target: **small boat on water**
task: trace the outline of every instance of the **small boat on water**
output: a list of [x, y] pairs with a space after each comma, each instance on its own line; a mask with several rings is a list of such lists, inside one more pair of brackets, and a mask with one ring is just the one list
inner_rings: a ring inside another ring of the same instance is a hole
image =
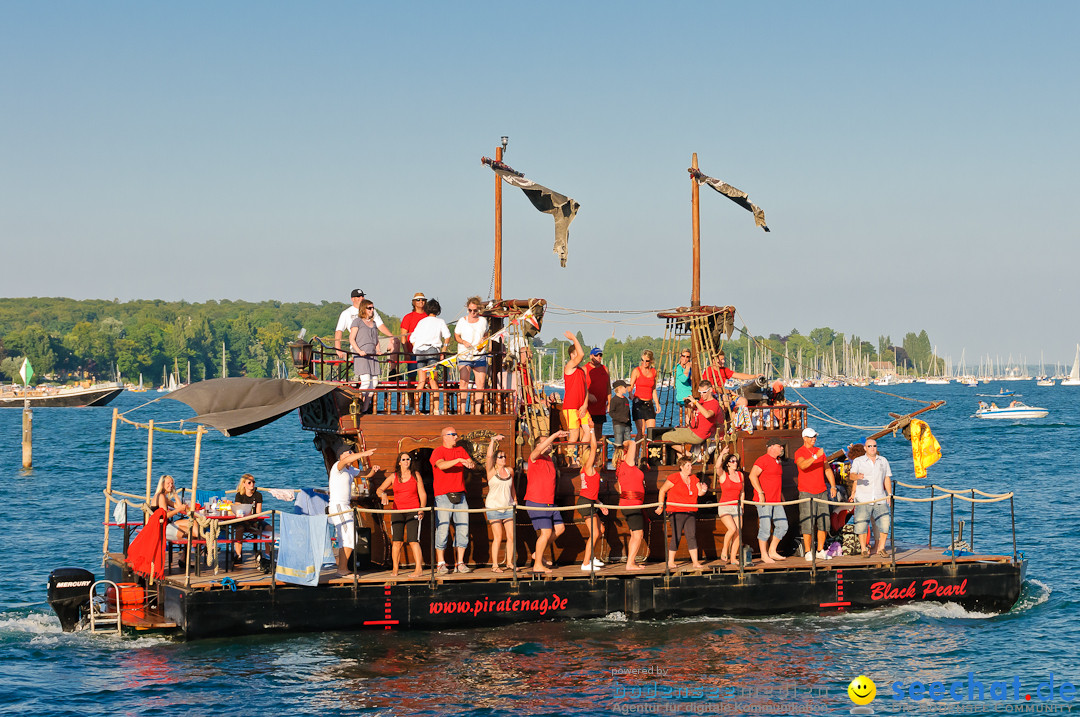
[[22, 388], [4, 387], [0, 394], [0, 408], [22, 408], [28, 401], [31, 408], [48, 407], [72, 407], [103, 406], [109, 403], [125, 389], [118, 381], [80, 386], [39, 386], [31, 388]]
[[1068, 378], [1063, 379], [1060, 383], [1061, 386], [1080, 386], [1080, 344], [1078, 344], [1076, 348], [1076, 353], [1072, 367]]
[[1020, 401], [1012, 401], [1009, 406], [1000, 408], [993, 404], [988, 405], [984, 402], [980, 402], [979, 409], [975, 412], [975, 417], [983, 419], [1009, 419], [1016, 420], [1042, 418], [1048, 415], [1048, 409], [1028, 406]]

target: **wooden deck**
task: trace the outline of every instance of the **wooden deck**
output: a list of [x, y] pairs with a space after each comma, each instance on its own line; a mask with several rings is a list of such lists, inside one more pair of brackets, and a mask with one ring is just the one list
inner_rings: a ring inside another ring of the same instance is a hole
[[[233, 578], [238, 590], [268, 588], [272, 579], [253, 566], [242, 566], [226, 573], [222, 569], [215, 575], [212, 569], [204, 569], [201, 576], [190, 575], [189, 589], [199, 590], [228, 589], [222, 585], [223, 578]], [[452, 573], [436, 576], [436, 583], [510, 581], [515, 575], [508, 569], [496, 574], [487, 566], [472, 566], [472, 572], [465, 574]], [[403, 568], [395, 578], [388, 569], [361, 573], [355, 581], [361, 584], [426, 583], [432, 578], [429, 567], [420, 578], [408, 576], [411, 568]], [[896, 559], [897, 565], [941, 565], [951, 562], [951, 557], [943, 555], [943, 549], [898, 549]], [[533, 575], [530, 569], [518, 567], [517, 580], [543, 580], [556, 581], [591, 578], [592, 573], [580, 569], [580, 564], [555, 566], [549, 574]], [[816, 561], [816, 570], [820, 571], [889, 565], [890, 559], [878, 557], [842, 556], [833, 559]], [[624, 563], [613, 563], [594, 573], [597, 578], [647, 576], [659, 576], [665, 573], [664, 562], [645, 563], [643, 571], [626, 571]], [[769, 571], [810, 571], [813, 565], [801, 557], [794, 556], [771, 564], [756, 560], [743, 571], [747, 573], [759, 573]], [[738, 572], [738, 568], [719, 561], [705, 562], [703, 570], [695, 570], [689, 562], [683, 560], [672, 574], [696, 574], [718, 572]], [[341, 577], [336, 569], [326, 567], [320, 577], [320, 585], [352, 585], [353, 577]], [[955, 558], [957, 563], [989, 562], [1008, 563], [1011, 557], [999, 555], [974, 555]], [[164, 581], [180, 588], [185, 585], [185, 575], [174, 568], [174, 573], [165, 576]], [[291, 587], [289, 583], [277, 580], [277, 587]], [[122, 555], [113, 553], [110, 557], [122, 561]]]

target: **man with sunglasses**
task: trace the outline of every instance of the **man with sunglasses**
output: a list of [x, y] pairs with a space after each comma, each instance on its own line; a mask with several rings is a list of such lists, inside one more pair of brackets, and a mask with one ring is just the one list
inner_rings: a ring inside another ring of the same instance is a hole
[[692, 427], [680, 427], [664, 433], [662, 437], [662, 441], [674, 443], [674, 449], [681, 457], [684, 452], [684, 444], [699, 446], [713, 436], [717, 425], [722, 416], [720, 405], [713, 392], [713, 384], [707, 380], [701, 380], [698, 385], [698, 398], [690, 397], [690, 407], [694, 412], [695, 416]]
[[590, 352], [590, 357], [585, 369], [586, 381], [588, 392], [588, 412], [592, 421], [594, 434], [598, 441], [602, 439], [603, 426], [606, 421], [608, 408], [608, 400], [611, 393], [611, 383], [609, 374], [603, 363], [603, 351], [599, 348], [593, 348]]
[[432, 467], [436, 509], [435, 534], [435, 545], [437, 562], [436, 573], [447, 574], [449, 570], [445, 561], [445, 550], [449, 541], [450, 523], [454, 528], [454, 543], [456, 554], [456, 573], [468, 573], [472, 571], [464, 561], [468, 541], [469, 514], [464, 512], [452, 512], [451, 509], [468, 509], [465, 497], [465, 469], [473, 469], [477, 466], [463, 446], [458, 445], [458, 435], [454, 426], [448, 426], [441, 430], [442, 445], [433, 450], [429, 461]]
[[892, 497], [891, 468], [886, 458], [879, 456], [876, 439], [867, 439], [864, 444], [865, 454], [854, 459], [850, 471], [850, 476], [854, 483], [854, 489], [850, 500], [855, 503], [854, 510], [854, 531], [859, 536], [862, 557], [867, 557], [870, 552], [868, 543], [869, 535], [869, 523], [873, 520], [877, 541], [876, 554], [883, 558], [888, 557], [886, 544], [890, 527], [889, 503]]

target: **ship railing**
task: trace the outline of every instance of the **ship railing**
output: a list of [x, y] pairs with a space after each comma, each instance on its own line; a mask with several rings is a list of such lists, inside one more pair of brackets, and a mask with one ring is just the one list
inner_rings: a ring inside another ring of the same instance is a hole
[[516, 402], [514, 392], [506, 389], [490, 388], [478, 389], [472, 388], [460, 389], [457, 382], [441, 384], [438, 390], [427, 388], [418, 389], [403, 381], [392, 385], [380, 385], [374, 388], [359, 388], [359, 384], [350, 381], [347, 385], [361, 396], [356, 407], [358, 414], [399, 415], [431, 414], [434, 409], [443, 415], [455, 415], [473, 409], [478, 405], [482, 414], [489, 415], [516, 415]]
[[807, 425], [807, 404], [786, 403], [788, 404], [747, 406], [751, 419], [751, 424], [754, 430], [769, 430], [792, 429], [803, 430]]

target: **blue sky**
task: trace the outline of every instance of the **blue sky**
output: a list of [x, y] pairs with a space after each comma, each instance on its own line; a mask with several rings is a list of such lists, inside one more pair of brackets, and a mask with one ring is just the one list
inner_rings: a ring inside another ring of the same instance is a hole
[[[755, 334], [827, 326], [868, 338], [926, 328], [941, 354], [990, 353], [1070, 361], [1080, 330], [1073, 315], [1080, 300], [1074, 268], [1080, 261], [1071, 179], [1078, 164], [1077, 3], [546, 3], [38, 3], [0, 2], [0, 235], [4, 249], [0, 295], [112, 298], [342, 300], [359, 285], [387, 312], [402, 314], [416, 289], [439, 297], [450, 312], [471, 293], [487, 295], [491, 277], [493, 175], [478, 162], [507, 134], [511, 166], [580, 202], [565, 270], [551, 253], [553, 226], [516, 189], [506, 188], [504, 293], [579, 309], [659, 309], [689, 302], [689, 161], [696, 150], [703, 170], [744, 190], [766, 211], [772, 234], [756, 229], [749, 214], [708, 189], [702, 191], [703, 301], [736, 305]], [[619, 325], [569, 316], [549, 323], [545, 334], [580, 327], [588, 340], [661, 331], [646, 318]]]

